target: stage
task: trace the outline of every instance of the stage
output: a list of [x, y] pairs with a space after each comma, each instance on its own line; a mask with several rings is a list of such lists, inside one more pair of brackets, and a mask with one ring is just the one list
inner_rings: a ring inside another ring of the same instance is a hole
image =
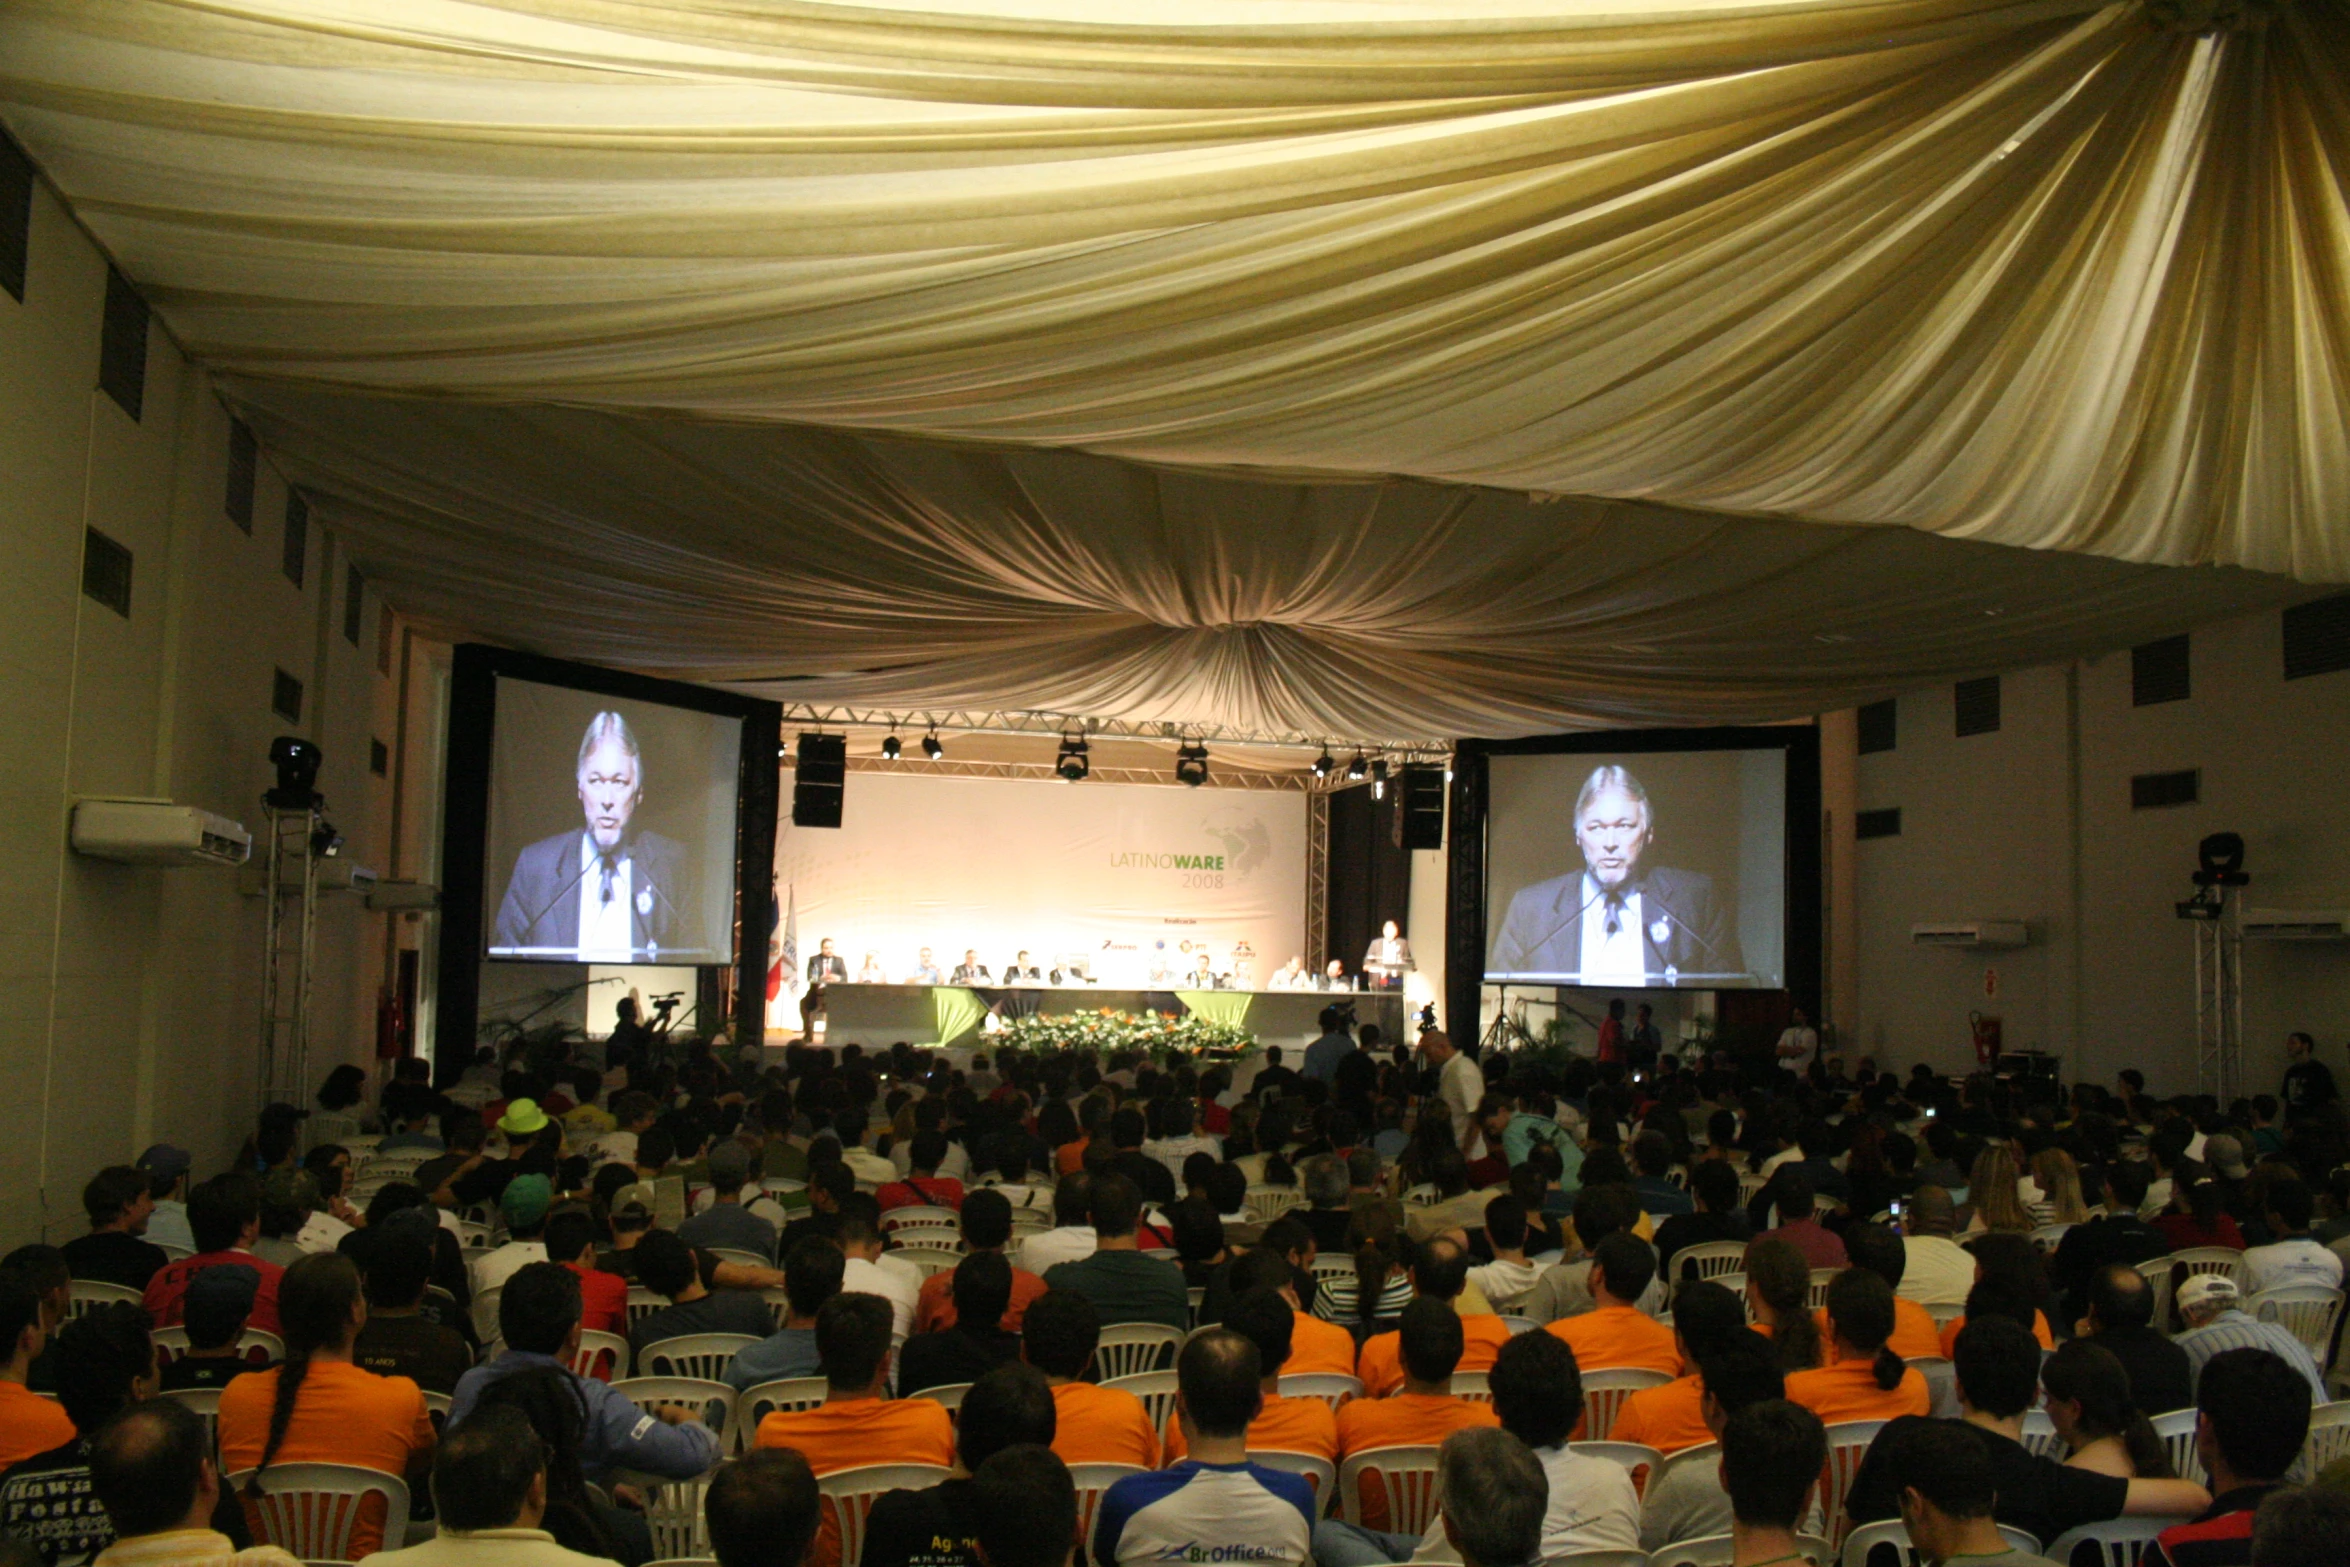
[[[982, 988], [836, 982], [828, 988], [827, 1014], [817, 1042], [835, 1048], [853, 1043], [869, 1051], [884, 1050], [901, 1041], [924, 1047], [977, 1048], [988, 1042], [982, 1026], [992, 1008], [1008, 1013], [1072, 1014], [1106, 1009], [1133, 1014], [1153, 1012], [1201, 1016], [1247, 1028], [1262, 1045], [1302, 1046], [1320, 1035], [1320, 1011], [1334, 1002], [1354, 1004], [1357, 1024], [1377, 1024], [1385, 1041], [1408, 1040], [1405, 994], [1399, 990], [1359, 992], [1126, 989], [1099, 986]], [[798, 1030], [769, 1029], [766, 1042], [774, 1047], [799, 1037]]]

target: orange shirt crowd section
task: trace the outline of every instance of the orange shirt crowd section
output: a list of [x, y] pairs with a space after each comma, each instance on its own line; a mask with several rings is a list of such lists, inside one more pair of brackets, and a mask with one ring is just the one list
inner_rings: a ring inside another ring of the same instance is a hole
[[[791, 1447], [803, 1454], [816, 1477], [879, 1463], [953, 1466], [955, 1455], [952, 1421], [943, 1404], [920, 1398], [885, 1400], [869, 1397], [834, 1399], [812, 1410], [771, 1412], [759, 1424], [754, 1444], [762, 1448]], [[840, 1567], [841, 1545], [838, 1517], [829, 1503], [823, 1508], [818, 1534], [807, 1558], [808, 1567]]]
[[[396, 1476], [406, 1475], [413, 1455], [429, 1452], [437, 1439], [420, 1390], [411, 1378], [380, 1376], [344, 1362], [313, 1360], [301, 1382], [291, 1418], [271, 1464], [318, 1462], [360, 1467]], [[222, 1477], [258, 1466], [266, 1441], [281, 1370], [238, 1375], [222, 1389], [216, 1418]], [[363, 1505], [351, 1542], [353, 1561], [381, 1548], [384, 1521], [380, 1499], [371, 1498]]]

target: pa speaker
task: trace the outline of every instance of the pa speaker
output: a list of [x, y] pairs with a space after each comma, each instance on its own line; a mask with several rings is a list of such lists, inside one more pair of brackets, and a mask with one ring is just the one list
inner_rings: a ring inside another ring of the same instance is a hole
[[845, 736], [803, 732], [797, 736], [795, 751], [796, 762], [791, 817], [795, 826], [838, 829], [841, 825], [846, 771]]
[[1402, 768], [1395, 789], [1394, 842], [1404, 850], [1433, 850], [1443, 847], [1446, 787], [1443, 767], [1413, 764]]

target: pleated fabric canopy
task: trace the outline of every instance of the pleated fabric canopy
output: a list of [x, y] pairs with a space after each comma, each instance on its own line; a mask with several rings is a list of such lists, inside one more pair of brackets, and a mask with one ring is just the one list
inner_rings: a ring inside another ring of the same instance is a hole
[[0, 11], [0, 115], [405, 607], [546, 650], [850, 700], [944, 700], [1367, 736], [1520, 731], [1562, 724], [1784, 715], [1898, 684], [2108, 646], [2350, 576], [2350, 0], [1796, 0], [920, 0], [14, 0]]

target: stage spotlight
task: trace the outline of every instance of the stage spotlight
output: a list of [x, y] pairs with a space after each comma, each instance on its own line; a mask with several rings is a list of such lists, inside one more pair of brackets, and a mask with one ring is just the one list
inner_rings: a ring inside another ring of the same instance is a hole
[[898, 736], [892, 732], [881, 743], [881, 754], [885, 759], [893, 761], [900, 759], [902, 744]]
[[322, 762], [322, 753], [316, 743], [294, 736], [281, 736], [272, 741], [269, 758], [277, 772], [277, 786], [264, 794], [265, 803], [271, 807], [287, 810], [305, 810], [323, 802], [314, 784]]
[[330, 823], [322, 819], [320, 826], [313, 831], [310, 837], [310, 851], [313, 858], [334, 858], [339, 856], [346, 843], [344, 836]]
[[1350, 781], [1361, 781], [1367, 775], [1367, 763], [1364, 754], [1358, 750], [1349, 763], [1345, 774]]
[[1318, 778], [1326, 778], [1334, 768], [1334, 761], [1326, 746], [1313, 764], [1313, 775]]
[[1072, 783], [1084, 780], [1090, 774], [1089, 749], [1087, 741], [1081, 736], [1065, 737], [1061, 741], [1056, 763], [1056, 771], [1059, 777]]
[[940, 760], [944, 754], [944, 748], [934, 731], [926, 735], [922, 743], [922, 749], [927, 759], [934, 761]]
[[1208, 751], [1203, 744], [1194, 743], [1179, 748], [1176, 754], [1174, 774], [1178, 781], [1190, 787], [1199, 787], [1207, 781], [1209, 769]]
[[1372, 759], [1369, 767], [1374, 801], [1384, 799], [1387, 786], [1388, 764], [1384, 756]]
[[2241, 835], [2233, 832], [2209, 834], [2201, 840], [2198, 850], [2200, 869], [2193, 879], [2198, 887], [2247, 885], [2250, 878], [2242, 869], [2245, 856], [2245, 844]]

